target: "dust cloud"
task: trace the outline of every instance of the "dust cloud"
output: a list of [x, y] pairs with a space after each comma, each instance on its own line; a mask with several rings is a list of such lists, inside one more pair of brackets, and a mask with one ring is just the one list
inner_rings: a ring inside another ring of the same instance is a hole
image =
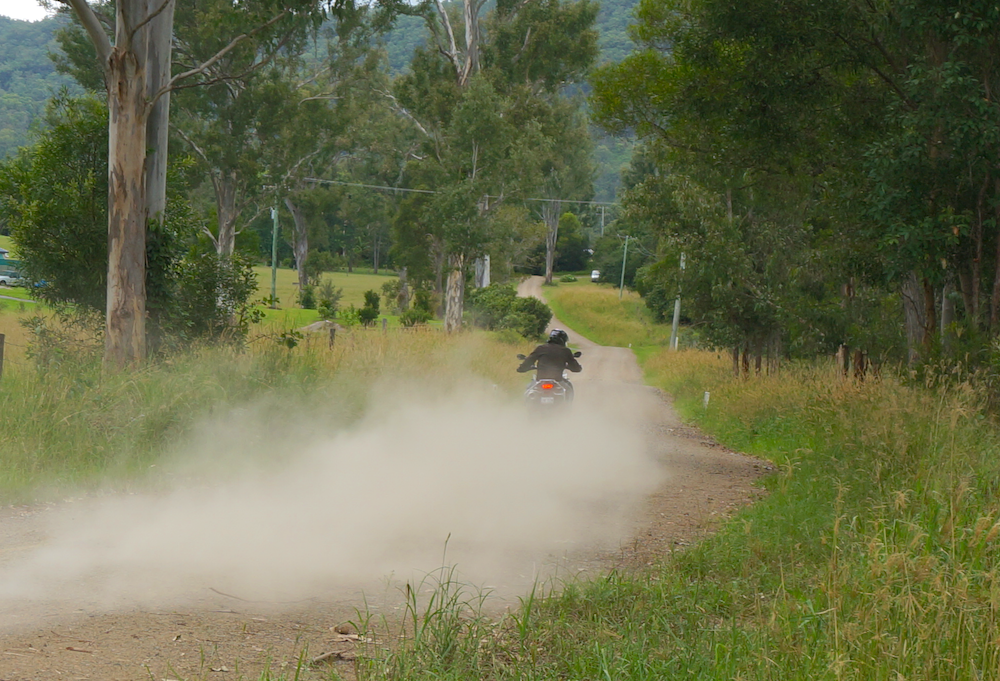
[[377, 391], [392, 398], [372, 402], [361, 420], [349, 426], [323, 425], [323, 405], [315, 405], [294, 419], [273, 423], [266, 403], [208, 420], [189, 437], [165, 467], [157, 491], [88, 499], [58, 506], [42, 514], [44, 525], [0, 550], [0, 615], [26, 607], [100, 609], [177, 606], [196, 601], [212, 590], [263, 601], [284, 602], [315, 597], [350, 597], [393, 579], [415, 579], [443, 565], [454, 565], [463, 581], [517, 594], [561, 559], [576, 552], [617, 548], [630, 513], [663, 475], [645, 451], [636, 399], [619, 394], [605, 404], [579, 400], [571, 412], [554, 420], [533, 418], [522, 406], [477, 385], [430, 397], [413, 385]]

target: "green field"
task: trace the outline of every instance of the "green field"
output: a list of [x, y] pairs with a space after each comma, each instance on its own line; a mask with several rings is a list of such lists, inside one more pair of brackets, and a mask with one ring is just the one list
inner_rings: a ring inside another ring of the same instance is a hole
[[669, 341], [671, 326], [655, 323], [639, 295], [632, 291], [626, 291], [620, 300], [618, 289], [607, 284], [596, 284], [582, 278], [574, 282], [544, 287], [543, 293], [556, 316], [570, 327], [595, 342], [604, 345], [635, 348], [666, 345]]

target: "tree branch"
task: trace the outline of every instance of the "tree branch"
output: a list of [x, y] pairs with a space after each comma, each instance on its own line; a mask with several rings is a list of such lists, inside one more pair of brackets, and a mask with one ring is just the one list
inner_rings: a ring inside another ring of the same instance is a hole
[[386, 90], [376, 90], [377, 93], [391, 100], [394, 111], [395, 110], [400, 114], [409, 119], [418, 129], [424, 135], [429, 138], [434, 139], [434, 136], [404, 107], [400, 105], [397, 98], [391, 93]]
[[96, 50], [103, 71], [107, 72], [107, 63], [111, 55], [112, 47], [110, 40], [105, 32], [97, 15], [85, 0], [59, 0], [70, 5], [88, 34]]
[[[154, 103], [165, 93], [171, 91], [177, 87], [177, 83], [190, 77], [204, 72], [221, 59], [243, 41], [276, 23], [289, 12], [283, 11], [269, 21], [249, 32], [236, 37], [225, 47], [208, 60], [199, 66], [174, 76], [169, 82], [154, 95], [150, 104]], [[248, 73], [268, 61], [273, 57], [269, 58], [246, 72]], [[226, 79], [221, 77], [216, 81]], [[70, 0], [76, 2], [83, 0]]]

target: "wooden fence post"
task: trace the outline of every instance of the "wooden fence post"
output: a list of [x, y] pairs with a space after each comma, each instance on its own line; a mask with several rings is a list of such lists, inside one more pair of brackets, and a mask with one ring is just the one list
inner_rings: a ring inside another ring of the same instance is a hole
[[329, 348], [333, 348], [335, 344], [335, 340], [336, 328], [332, 326], [329, 329]]

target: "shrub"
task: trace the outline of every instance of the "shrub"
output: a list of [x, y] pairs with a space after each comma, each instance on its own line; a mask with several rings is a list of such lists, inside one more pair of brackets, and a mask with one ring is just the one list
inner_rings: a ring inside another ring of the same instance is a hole
[[400, 314], [405, 311], [402, 298], [403, 288], [402, 282], [398, 279], [394, 279], [384, 283], [382, 287], [382, 297], [384, 298], [386, 309], [397, 314]]
[[467, 301], [471, 319], [473, 324], [491, 330], [512, 329], [526, 338], [537, 338], [542, 336], [552, 316], [551, 311], [546, 304], [536, 298], [518, 298], [512, 285], [494, 285], [470, 292]]
[[331, 281], [325, 279], [318, 288], [317, 293], [318, 304], [317, 308], [322, 319], [332, 319], [336, 317], [343, 294], [343, 289], [334, 287]]
[[576, 282], [577, 278], [571, 274], [563, 274], [559, 279], [560, 282], [565, 283], [569, 283]]
[[377, 316], [380, 310], [380, 296], [375, 290], [369, 290], [364, 293], [364, 307], [374, 309]]
[[401, 314], [399, 319], [402, 326], [409, 328], [420, 324], [424, 324], [431, 320], [433, 316], [429, 311], [420, 308], [414, 307]]
[[298, 296], [299, 304], [303, 309], [316, 309], [315, 287], [311, 284], [306, 284], [300, 291]]

